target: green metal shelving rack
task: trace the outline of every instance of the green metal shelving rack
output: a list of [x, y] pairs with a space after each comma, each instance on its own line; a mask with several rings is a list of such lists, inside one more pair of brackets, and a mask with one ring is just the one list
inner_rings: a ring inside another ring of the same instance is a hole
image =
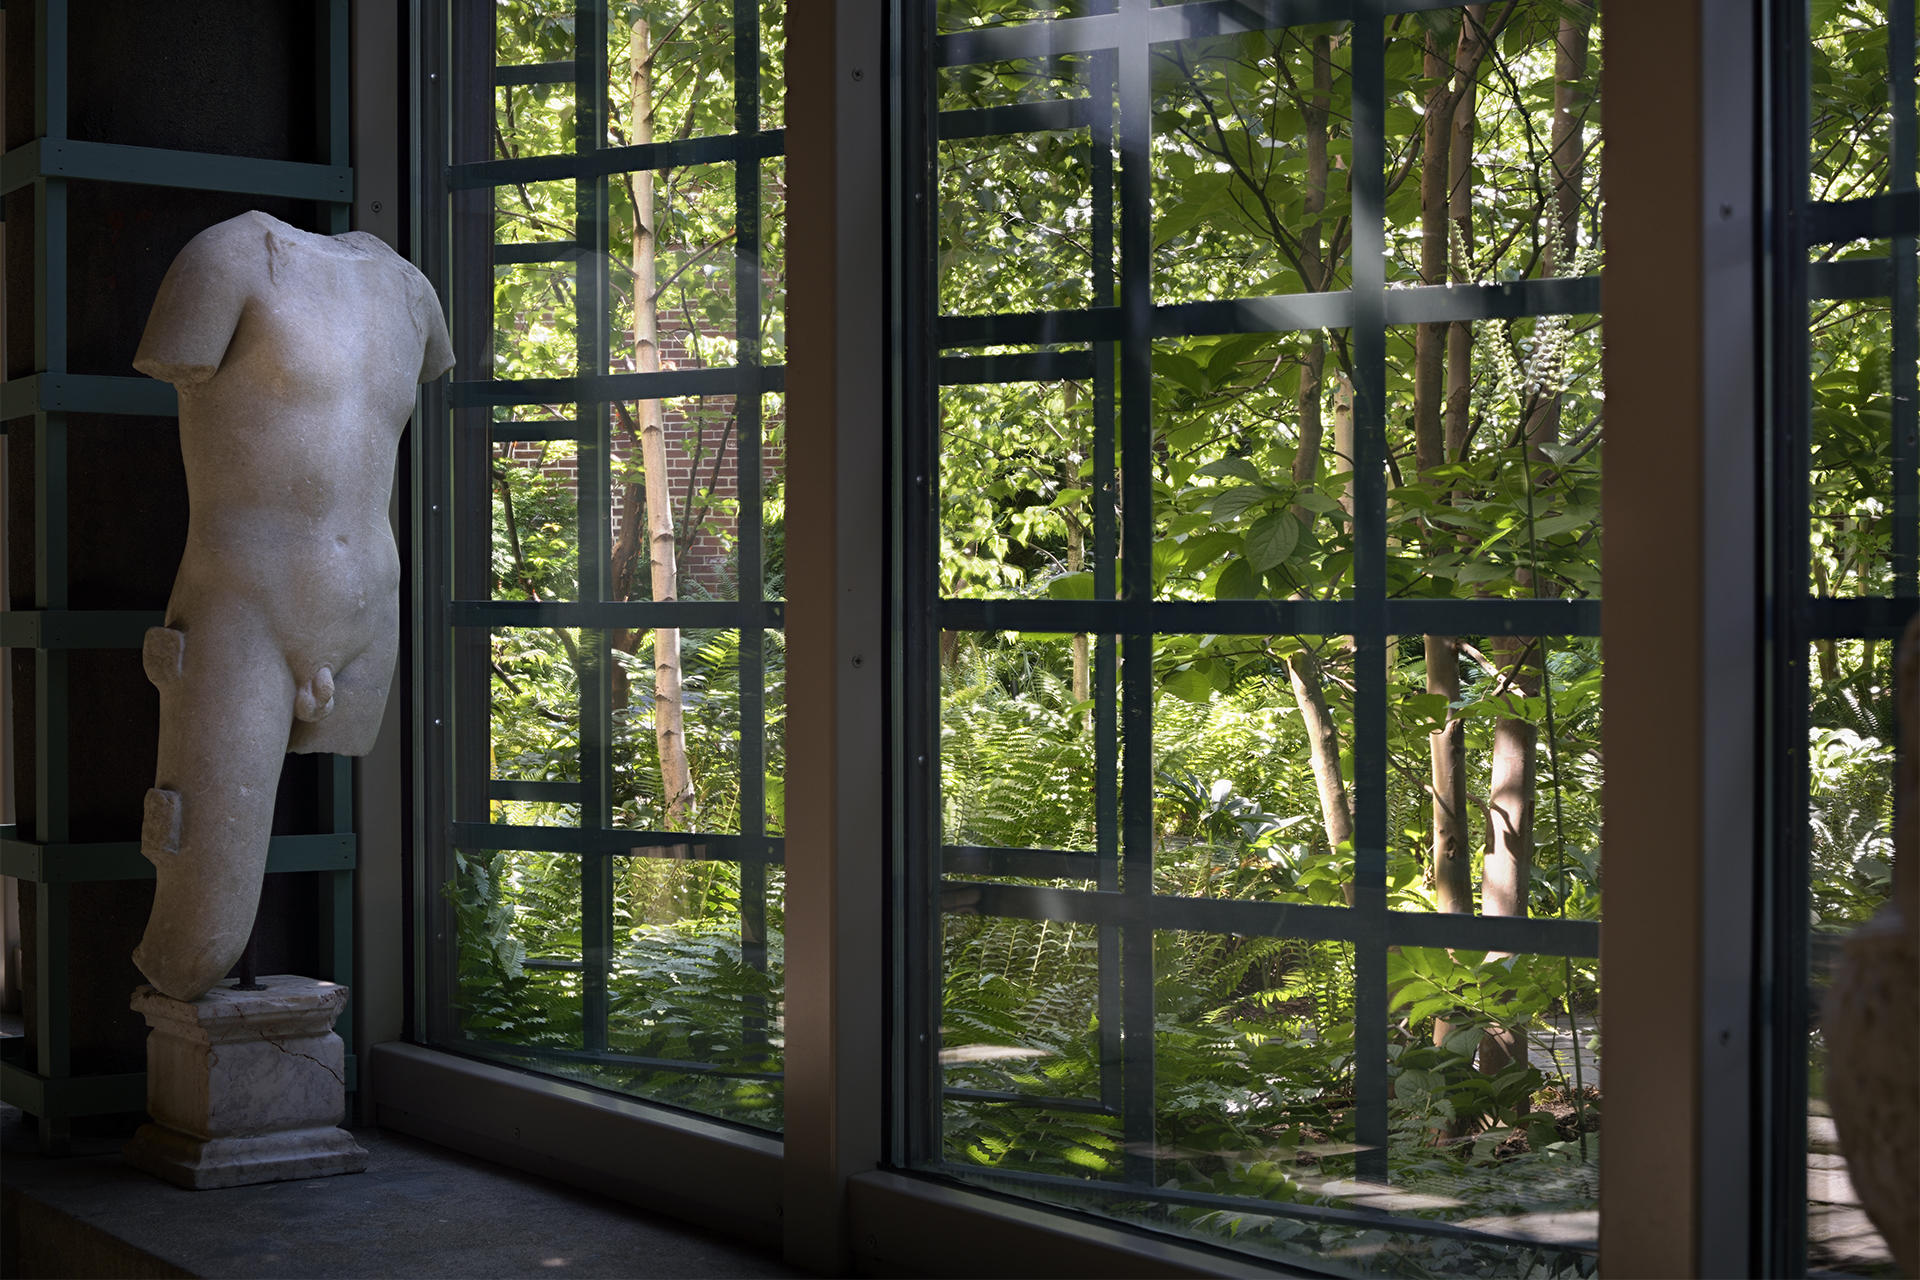
[[[136, 839], [107, 843], [69, 842], [69, 660], [74, 649], [139, 649], [146, 629], [163, 621], [160, 613], [69, 609], [67, 567], [69, 413], [174, 416], [178, 407], [172, 386], [145, 378], [71, 374], [67, 370], [68, 185], [91, 180], [316, 201], [326, 207], [329, 233], [348, 230], [353, 187], [349, 126], [349, 0], [318, 0], [316, 45], [326, 60], [320, 108], [327, 164], [310, 164], [82, 141], [68, 138], [69, 0], [34, 0], [34, 138], [0, 157], [0, 196], [31, 186], [34, 200], [34, 374], [0, 384], [0, 416], [9, 425], [32, 418], [35, 549], [33, 609], [0, 612], [0, 647], [35, 649], [36, 828], [31, 839], [0, 825], [0, 873], [35, 884], [35, 1053], [0, 1060], [0, 1099], [40, 1118], [42, 1145], [53, 1152], [65, 1147], [74, 1117], [144, 1111], [146, 1073], [75, 1075], [72, 1069], [70, 1011], [71, 888], [74, 884], [153, 877]], [[324, 833], [273, 838], [267, 872], [322, 872], [320, 966], [332, 981], [352, 984], [353, 878], [357, 860], [350, 759], [333, 755], [321, 766]], [[348, 1042], [348, 1088], [355, 1084], [350, 1005], [340, 1016], [339, 1031]]]

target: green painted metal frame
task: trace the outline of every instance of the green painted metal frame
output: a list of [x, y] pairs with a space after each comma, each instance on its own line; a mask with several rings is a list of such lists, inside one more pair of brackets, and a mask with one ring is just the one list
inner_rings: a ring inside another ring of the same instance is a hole
[[[0, 192], [32, 188], [35, 214], [34, 373], [0, 388], [0, 417], [9, 422], [31, 418], [34, 446], [35, 573], [33, 610], [0, 613], [0, 644], [35, 650], [36, 838], [0, 827], [0, 862], [5, 874], [36, 884], [34, 1061], [0, 1063], [0, 1097], [40, 1118], [43, 1146], [64, 1149], [73, 1117], [144, 1109], [145, 1073], [76, 1077], [71, 1060], [72, 885], [152, 876], [135, 842], [70, 843], [69, 738], [70, 653], [76, 649], [136, 649], [159, 615], [142, 611], [76, 611], [68, 609], [68, 530], [70, 518], [67, 418], [70, 413], [170, 417], [178, 411], [173, 387], [146, 379], [68, 373], [68, 183], [95, 180], [312, 200], [326, 206], [329, 232], [348, 230], [353, 188], [350, 160], [349, 0], [328, 0], [316, 9], [316, 44], [326, 63], [318, 88], [326, 164], [309, 164], [78, 141], [68, 137], [69, 0], [34, 0], [34, 139], [0, 157]], [[353, 881], [356, 863], [351, 760], [332, 756], [322, 768], [327, 833], [274, 838], [267, 870], [322, 872], [321, 964], [335, 982], [352, 985]], [[348, 1088], [356, 1084], [350, 1005], [337, 1024], [347, 1044]]]

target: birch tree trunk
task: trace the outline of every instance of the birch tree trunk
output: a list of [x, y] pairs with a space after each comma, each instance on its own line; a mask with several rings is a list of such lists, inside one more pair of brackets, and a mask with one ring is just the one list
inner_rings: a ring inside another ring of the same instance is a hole
[[[676, 628], [654, 628], [654, 723], [662, 783], [663, 818], [667, 829], [683, 829], [694, 797], [685, 744], [679, 635]], [[645, 510], [653, 600], [660, 603], [677, 599], [676, 543], [669, 487], [663, 417], [659, 400], [637, 401], [635, 416], [645, 480]], [[651, 170], [633, 174], [634, 227], [632, 245], [635, 369], [642, 373], [659, 372], [655, 214]], [[642, 19], [632, 23], [629, 48], [632, 77], [632, 145], [645, 145], [653, 141], [651, 58], [648, 24]], [[629, 506], [627, 520], [632, 523], [636, 515]]]

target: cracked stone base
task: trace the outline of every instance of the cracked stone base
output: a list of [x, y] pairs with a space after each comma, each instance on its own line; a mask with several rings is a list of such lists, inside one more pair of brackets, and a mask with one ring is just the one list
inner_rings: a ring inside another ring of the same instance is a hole
[[247, 1137], [202, 1139], [155, 1124], [144, 1125], [123, 1151], [124, 1158], [136, 1167], [172, 1183], [191, 1189], [211, 1189], [275, 1181], [294, 1180], [365, 1171], [368, 1155], [343, 1128], [330, 1127], [277, 1132]]
[[221, 986], [192, 1001], [179, 1001], [145, 985], [135, 991], [131, 1006], [148, 1021], [148, 1109], [155, 1123], [143, 1127], [123, 1153], [132, 1164], [176, 1184], [192, 1188], [211, 1188], [357, 1172], [365, 1168], [367, 1155], [338, 1125], [345, 1115], [344, 1046], [332, 1028], [348, 997], [345, 986], [287, 974], [260, 977], [261, 991], [244, 992]]

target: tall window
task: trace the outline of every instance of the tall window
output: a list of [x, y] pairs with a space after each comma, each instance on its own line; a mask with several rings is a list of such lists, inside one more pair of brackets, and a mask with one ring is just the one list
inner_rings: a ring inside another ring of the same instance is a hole
[[[1787, 864], [1778, 915], [1787, 965], [1783, 1132], [1797, 1136], [1805, 1107], [1805, 1157], [1794, 1140], [1780, 1188], [1784, 1223], [1805, 1227], [1805, 1266], [1859, 1274], [1895, 1274], [1886, 1246], [1868, 1221], [1848, 1176], [1828, 1106], [1828, 1029], [1820, 1007], [1845, 935], [1871, 918], [1890, 898], [1896, 722], [1893, 652], [1902, 628], [1920, 603], [1916, 571], [1920, 533], [1920, 316], [1916, 282], [1920, 206], [1916, 207], [1915, 9], [1910, 0], [1787, 7], [1786, 141], [1781, 158], [1792, 239], [1783, 248], [1780, 469], [1788, 505], [1777, 568], [1784, 660], [1778, 673], [1783, 741], [1780, 757]], [[1802, 1265], [1796, 1249], [1781, 1261], [1786, 1269]]]
[[783, 311], [781, 8], [776, 0], [678, 0], [620, 5], [505, 0], [452, 7], [445, 222], [445, 272], [458, 360], [442, 437], [427, 446], [428, 536], [421, 577], [425, 670], [425, 827], [434, 928], [426, 1022], [431, 1042], [776, 1131], [782, 1117], [782, 393]]
[[919, 1169], [1253, 1250], [1414, 1274], [1584, 1274], [1593, 1267], [1602, 1082], [1596, 1025], [1601, 763], [1598, 492], [1601, 479], [1599, 15], [1583, 4], [1469, 6], [1361, 17], [1349, 4], [1028, 4], [942, 0], [903, 6], [907, 117], [902, 121], [909, 314], [904, 450], [905, 548], [909, 1158]]

